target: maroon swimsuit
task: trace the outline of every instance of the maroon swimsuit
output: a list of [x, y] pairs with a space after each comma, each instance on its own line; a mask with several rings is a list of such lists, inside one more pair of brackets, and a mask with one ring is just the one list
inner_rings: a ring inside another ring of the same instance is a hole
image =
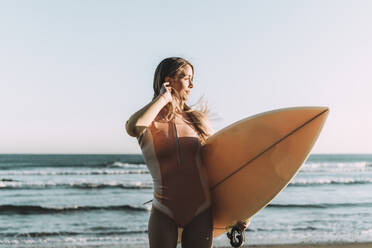
[[145, 128], [143, 132], [137, 138], [143, 153], [144, 158], [153, 179], [154, 187], [154, 195], [153, 206], [160, 211], [172, 218], [179, 227], [185, 227], [196, 216], [210, 206], [210, 199], [208, 187], [201, 170], [201, 146], [200, 139], [192, 124], [186, 123], [182, 117], [178, 115], [171, 121], [160, 120], [159, 116], [152, 122], [150, 126]]

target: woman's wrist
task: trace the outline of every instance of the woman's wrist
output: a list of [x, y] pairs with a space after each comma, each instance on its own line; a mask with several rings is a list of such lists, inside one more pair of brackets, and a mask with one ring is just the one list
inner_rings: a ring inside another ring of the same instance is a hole
[[172, 99], [168, 99], [165, 95], [166, 94], [159, 94], [160, 98], [162, 98], [165, 102], [165, 104], [168, 104], [171, 100]]

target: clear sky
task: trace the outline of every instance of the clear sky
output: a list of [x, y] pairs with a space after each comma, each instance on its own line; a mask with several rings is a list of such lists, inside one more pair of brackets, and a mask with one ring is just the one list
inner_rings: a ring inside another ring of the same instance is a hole
[[195, 67], [194, 87], [189, 104], [195, 103], [203, 94], [212, 111], [220, 118], [212, 122], [214, 128], [218, 130], [240, 119], [262, 112], [279, 108], [299, 106], [328, 106], [331, 111], [325, 126], [312, 153], [372, 153], [372, 14], [372, 0], [337, 0], [207, 1], [192, 0], [186, 1], [109, 1], [78, 1], [72, 0], [56, 1], [42, 0], [26, 1], [0, 1], [0, 153], [141, 153], [136, 141], [125, 133], [124, 124], [130, 115], [151, 100], [153, 73], [158, 63], [165, 57], [180, 56], [189, 60]]

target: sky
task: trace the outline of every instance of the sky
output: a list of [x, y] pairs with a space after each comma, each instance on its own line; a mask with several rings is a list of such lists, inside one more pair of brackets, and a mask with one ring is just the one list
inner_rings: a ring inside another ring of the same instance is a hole
[[203, 1], [195, 0], [121, 1], [117, 0], [93, 1], [5, 0], [0, 2], [0, 153], [90, 153], [109, 154], [141, 153], [136, 139], [127, 135], [124, 126], [126, 120], [136, 111], [151, 101], [153, 74], [158, 63], [166, 57], [179, 56], [188, 59], [195, 67], [194, 85], [189, 102], [190, 106], [201, 97], [207, 101], [213, 114], [212, 125], [216, 131], [230, 124], [255, 114], [281, 108], [301, 106], [328, 106], [331, 113], [311, 153], [372, 153], [372, 27], [372, 0], [321, 0]]

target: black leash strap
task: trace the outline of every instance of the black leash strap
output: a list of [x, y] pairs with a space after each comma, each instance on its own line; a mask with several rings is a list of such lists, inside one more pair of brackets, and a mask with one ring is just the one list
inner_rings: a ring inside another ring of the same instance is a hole
[[231, 230], [231, 231], [227, 233], [227, 237], [230, 239], [230, 243], [232, 247], [240, 247], [244, 244], [245, 238], [244, 234], [244, 230], [239, 230], [235, 225]]

